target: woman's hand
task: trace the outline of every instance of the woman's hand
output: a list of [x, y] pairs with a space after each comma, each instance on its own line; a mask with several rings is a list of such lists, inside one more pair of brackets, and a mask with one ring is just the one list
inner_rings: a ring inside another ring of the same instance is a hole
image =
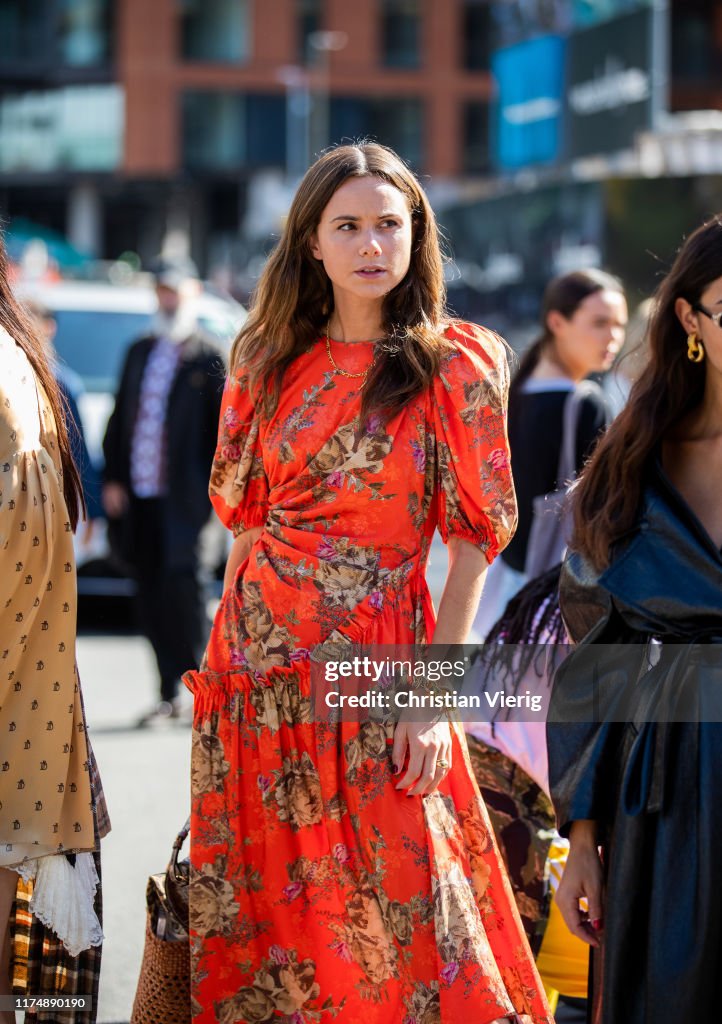
[[395, 730], [392, 757], [396, 775], [401, 771], [408, 751], [408, 764], [406, 772], [396, 785], [397, 790], [408, 790], [407, 796], [434, 793], [451, 767], [452, 751], [451, 730], [448, 722], [444, 721], [435, 724], [420, 722], [409, 722], [402, 719], [397, 724]]
[[[576, 821], [572, 826], [570, 837], [570, 850], [562, 878], [555, 897], [558, 907], [570, 932], [593, 947], [599, 947], [603, 921], [603, 870], [596, 842], [596, 823], [591, 821]], [[586, 897], [588, 908], [586, 912], [580, 909], [578, 901]]]

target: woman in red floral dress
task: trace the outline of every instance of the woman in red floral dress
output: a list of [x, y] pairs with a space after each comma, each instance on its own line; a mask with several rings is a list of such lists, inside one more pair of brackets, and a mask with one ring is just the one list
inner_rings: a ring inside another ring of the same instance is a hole
[[[504, 428], [507, 374], [504, 346], [490, 331], [452, 321], [445, 310], [441, 256], [434, 217], [418, 182], [393, 152], [377, 144], [365, 144], [333, 149], [309, 169], [293, 202], [281, 241], [267, 264], [249, 317], [234, 347], [210, 489], [216, 512], [236, 536], [204, 666], [185, 678], [195, 697], [192, 766], [191, 919], [195, 1024], [342, 1022], [429, 1024], [552, 1021], [472, 772], [460, 728], [448, 722], [399, 724], [391, 737], [380, 722], [313, 721], [309, 653], [324, 641], [363, 644], [463, 643], [473, 619], [486, 567], [509, 539], [517, 517]], [[450, 547], [450, 570], [436, 621], [425, 579], [428, 550], [436, 527]]]

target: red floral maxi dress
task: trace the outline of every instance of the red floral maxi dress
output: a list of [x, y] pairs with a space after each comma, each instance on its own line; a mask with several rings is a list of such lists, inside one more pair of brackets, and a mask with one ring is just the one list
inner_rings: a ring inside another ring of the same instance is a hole
[[[359, 380], [334, 373], [322, 340], [288, 368], [278, 409], [268, 422], [258, 414], [243, 370], [226, 387], [210, 491], [217, 514], [235, 534], [260, 525], [264, 530], [220, 602], [202, 671], [185, 676], [195, 698], [192, 756], [192, 826], [190, 903], [193, 1013], [195, 1024], [342, 1022], [346, 1024], [484, 1024], [517, 1011], [540, 1023], [552, 1021], [469, 762], [461, 729], [454, 727], [454, 765], [437, 794], [412, 798], [395, 789], [390, 740], [379, 722], [315, 724], [311, 716], [309, 650], [324, 640], [388, 644], [422, 642], [433, 633], [434, 614], [424, 575], [433, 530], [476, 543], [490, 562], [511, 536], [516, 513], [505, 431], [506, 359], [496, 337], [468, 324], [449, 329], [455, 344], [433, 386], [385, 425], [379, 418], [359, 429]], [[373, 359], [373, 343], [332, 343], [337, 364], [356, 373]]]

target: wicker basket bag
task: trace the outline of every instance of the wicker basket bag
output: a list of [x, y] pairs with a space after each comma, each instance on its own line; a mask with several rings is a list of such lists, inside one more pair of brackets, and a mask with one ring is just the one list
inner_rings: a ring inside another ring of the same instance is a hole
[[139, 979], [129, 1024], [191, 1024], [190, 973], [190, 950], [188, 928], [188, 897], [189, 863], [187, 859], [179, 862], [179, 853], [189, 831], [189, 821], [175, 839], [171, 858], [166, 871], [149, 877], [146, 891], [147, 913], [145, 944]]

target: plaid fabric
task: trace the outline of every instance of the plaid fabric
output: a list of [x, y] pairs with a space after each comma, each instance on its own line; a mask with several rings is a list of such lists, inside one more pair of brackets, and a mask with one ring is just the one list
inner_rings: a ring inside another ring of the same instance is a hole
[[[96, 1024], [102, 946], [83, 951], [78, 957], [72, 957], [55, 934], [44, 926], [30, 911], [29, 906], [33, 890], [33, 882], [24, 882], [19, 876], [11, 925], [13, 948], [12, 981], [14, 994], [22, 996], [91, 996], [92, 1004], [90, 1010], [27, 1010], [25, 1016], [26, 1024]], [[110, 831], [110, 822], [98, 768], [90, 743], [88, 743], [90, 782], [94, 808], [96, 850], [93, 855], [99, 879], [101, 874], [100, 839]], [[102, 883], [96, 888], [95, 911], [102, 925]]]
[[95, 821], [98, 841], [103, 838], [111, 831], [111, 824], [98, 767], [90, 741], [89, 736], [87, 740], [88, 746], [90, 782], [91, 790], [94, 805]]
[[[58, 996], [89, 995], [93, 998], [91, 1010], [52, 1010], [26, 1011], [25, 1024], [95, 1024], [97, 1009], [102, 946], [87, 950], [76, 957], [71, 957], [60, 940], [30, 913], [29, 905], [32, 894], [32, 882], [26, 883], [19, 878], [14, 910], [13, 935], [13, 994], [24, 996]], [[96, 890], [95, 909], [102, 923], [102, 894], [100, 884]], [[95, 864], [100, 878], [100, 853], [94, 853]]]
[[470, 757], [477, 783], [483, 796], [514, 893], [517, 905], [530, 946], [535, 957], [539, 951], [548, 919], [550, 892], [544, 875], [549, 849], [555, 834], [555, 816], [549, 799], [537, 784], [513, 761], [497, 750], [467, 734], [466, 738]]

